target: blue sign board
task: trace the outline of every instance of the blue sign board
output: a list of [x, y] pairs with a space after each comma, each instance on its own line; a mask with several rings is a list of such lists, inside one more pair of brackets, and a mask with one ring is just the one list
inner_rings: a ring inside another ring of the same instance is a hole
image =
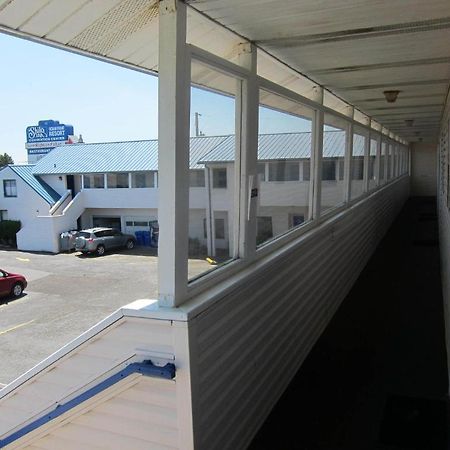
[[27, 140], [26, 146], [29, 154], [34, 153], [41, 153], [51, 148], [62, 145], [68, 141], [70, 135], [74, 135], [74, 130], [72, 125], [59, 124], [59, 121], [49, 120], [42, 120], [44, 121], [39, 121], [37, 126], [30, 126], [26, 128], [26, 136]]

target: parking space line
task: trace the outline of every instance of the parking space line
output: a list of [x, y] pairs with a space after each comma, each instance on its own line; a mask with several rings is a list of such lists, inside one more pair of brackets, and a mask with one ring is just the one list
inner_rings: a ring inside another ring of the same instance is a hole
[[28, 258], [24, 258], [16, 257], [17, 260], [26, 262], [30, 262], [30, 259]]
[[5, 330], [1, 331], [0, 330], [0, 335], [2, 335], [15, 330], [19, 328], [23, 327], [30, 324], [35, 321], [34, 318], [33, 320], [20, 324], [17, 325]]

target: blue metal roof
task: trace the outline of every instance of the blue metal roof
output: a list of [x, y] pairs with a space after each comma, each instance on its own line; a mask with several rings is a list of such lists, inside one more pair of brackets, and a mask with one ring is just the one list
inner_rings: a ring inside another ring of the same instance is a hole
[[[52, 174], [73, 174], [152, 171], [158, 171], [158, 141], [153, 139], [148, 141], [135, 141], [87, 144], [75, 144], [57, 147], [42, 159], [38, 161], [33, 171], [35, 175]], [[192, 137], [190, 143], [190, 168], [195, 169], [204, 167], [197, 163], [203, 156], [229, 136], [215, 136], [213, 137]]]
[[[311, 132], [302, 132], [300, 133], [290, 133], [268, 134], [259, 135], [258, 144], [258, 160], [262, 161], [279, 160], [286, 160], [309, 159], [311, 155]], [[324, 131], [323, 154], [323, 158], [329, 158], [344, 157], [345, 153], [345, 131]], [[223, 141], [200, 160], [199, 163], [207, 163], [232, 162], [235, 158], [235, 144], [233, 136], [229, 136], [229, 138]], [[354, 141], [353, 156], [364, 156], [364, 137], [354, 134]]]
[[61, 197], [57, 192], [38, 176], [33, 175], [33, 171], [34, 165], [9, 165], [8, 167], [14, 172], [46, 201], [51, 205], [57, 202]]
[[[33, 170], [34, 175], [55, 174], [73, 174], [158, 171], [158, 140], [152, 140], [148, 141], [135, 141], [87, 144], [75, 144], [58, 147], [53, 150], [36, 164]], [[311, 146], [311, 132], [306, 132], [294, 133], [268, 134], [260, 135], [258, 141], [258, 159], [262, 161], [274, 160], [305, 159], [310, 158]], [[226, 136], [196, 137], [190, 137], [190, 169], [202, 169], [204, 163], [232, 162], [235, 157], [235, 135]], [[343, 157], [345, 153], [345, 131], [324, 131], [323, 154], [324, 158]], [[355, 144], [353, 154], [362, 156], [364, 152], [364, 139], [355, 135]]]
[[74, 144], [57, 147], [50, 152], [36, 163], [33, 173], [37, 175], [41, 174], [76, 174], [118, 172], [149, 171], [154, 171], [158, 169], [157, 158], [157, 140], [151, 140], [149, 141], [136, 141], [88, 144]]

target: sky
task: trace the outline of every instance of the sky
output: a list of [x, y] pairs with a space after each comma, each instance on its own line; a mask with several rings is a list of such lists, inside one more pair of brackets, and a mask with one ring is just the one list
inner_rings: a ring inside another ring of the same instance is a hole
[[[28, 126], [37, 125], [40, 120], [56, 120], [64, 124], [73, 126], [75, 135], [82, 135], [85, 143], [151, 139], [157, 138], [158, 128], [158, 86], [157, 77], [22, 39], [0, 34], [0, 53], [2, 60], [0, 75], [1, 86], [0, 115], [0, 154], [8, 153], [16, 163], [27, 163], [27, 155], [25, 147], [26, 137], [25, 131]], [[191, 135], [194, 135], [194, 113], [199, 112], [199, 130], [208, 136], [234, 133], [234, 101], [229, 98], [193, 88], [191, 96]], [[260, 110], [260, 132], [276, 132], [303, 131], [307, 129], [297, 118], [289, 118], [271, 110]]]

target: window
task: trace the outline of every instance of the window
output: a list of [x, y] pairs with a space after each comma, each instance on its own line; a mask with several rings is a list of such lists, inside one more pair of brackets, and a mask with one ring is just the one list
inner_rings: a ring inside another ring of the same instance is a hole
[[272, 217], [268, 216], [257, 216], [257, 234], [256, 241], [258, 245], [272, 238], [273, 236], [272, 221]]
[[321, 197], [320, 202], [320, 214], [324, 214], [327, 211], [344, 203], [345, 195], [345, 169], [348, 163], [345, 159], [349, 133], [349, 123], [344, 119], [331, 114], [325, 113], [324, 118], [322, 155], [322, 177], [320, 193]]
[[363, 180], [364, 161], [362, 157], [358, 157], [360, 158], [354, 158], [352, 162], [352, 180]]
[[339, 173], [338, 178], [340, 181], [344, 180], [345, 165], [345, 161], [343, 158], [339, 158], [337, 161], [338, 165], [338, 169]]
[[[153, 172], [144, 172], [140, 173], [132, 173], [132, 187], [135, 188], [151, 188], [155, 187], [155, 173]], [[108, 181], [108, 185], [109, 187], [109, 183]]]
[[16, 180], [5, 180], [3, 181], [4, 195], [6, 197], [17, 197], [17, 191]]
[[214, 223], [215, 225], [215, 238], [218, 239], [225, 239], [225, 220], [221, 218], [216, 218]]
[[299, 181], [299, 162], [278, 161], [269, 163], [269, 181]]
[[8, 220], [8, 217], [7, 210], [0, 210], [0, 221]]
[[99, 188], [103, 189], [105, 187], [104, 184], [104, 174], [90, 174], [82, 176], [84, 179], [83, 184], [84, 182], [84, 187], [85, 189], [94, 188]]
[[310, 181], [310, 160], [304, 160], [302, 164], [303, 164], [302, 177], [303, 175], [303, 181]]
[[223, 168], [212, 169], [213, 181], [213, 188], [227, 188], [227, 175], [226, 170], [227, 169]]
[[304, 215], [300, 215], [294, 214], [290, 216], [291, 223], [291, 227], [295, 227], [304, 223]]
[[257, 173], [259, 181], [265, 181], [265, 163], [258, 163], [257, 166]]
[[113, 173], [107, 175], [107, 187], [110, 188], [128, 188], [129, 186], [129, 178], [128, 173]]
[[189, 173], [189, 186], [192, 187], [205, 187], [205, 174], [204, 170], [190, 170]]
[[336, 180], [336, 164], [334, 160], [323, 160], [322, 163], [322, 180]]

